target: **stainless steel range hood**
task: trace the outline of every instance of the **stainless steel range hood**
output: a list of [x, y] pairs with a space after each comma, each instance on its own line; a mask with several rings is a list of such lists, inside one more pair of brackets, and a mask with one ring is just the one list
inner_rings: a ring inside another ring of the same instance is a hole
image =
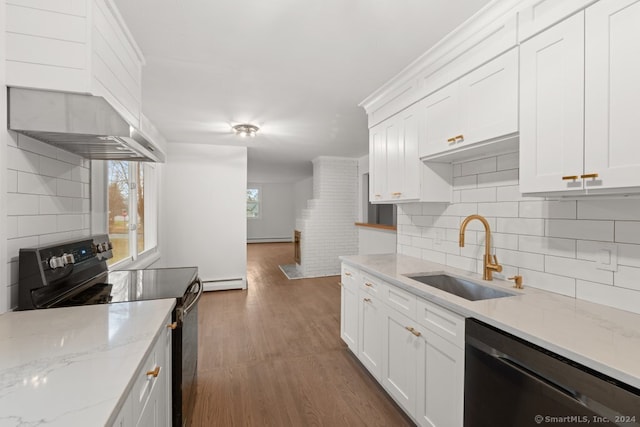
[[142, 136], [140, 132], [130, 126], [114, 108], [102, 97], [88, 95], [11, 87], [8, 91], [8, 128], [17, 132], [76, 154], [89, 159], [164, 162], [164, 155]]

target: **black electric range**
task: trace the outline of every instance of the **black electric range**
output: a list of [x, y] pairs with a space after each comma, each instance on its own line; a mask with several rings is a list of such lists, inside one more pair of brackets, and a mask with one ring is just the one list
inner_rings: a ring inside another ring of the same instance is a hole
[[203, 287], [196, 267], [109, 271], [106, 262], [113, 256], [111, 243], [106, 235], [99, 235], [35, 248], [19, 249], [19, 310], [42, 309], [96, 304], [117, 303], [157, 299], [176, 298], [176, 305], [172, 315], [172, 348], [172, 392], [173, 426], [189, 425], [188, 417], [192, 412], [195, 401], [198, 345], [198, 323], [197, 304], [203, 292]]

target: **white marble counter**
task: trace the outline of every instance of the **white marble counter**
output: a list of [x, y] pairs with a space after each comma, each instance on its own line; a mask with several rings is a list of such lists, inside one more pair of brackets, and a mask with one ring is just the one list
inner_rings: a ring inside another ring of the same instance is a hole
[[[386, 255], [366, 255], [341, 257], [342, 261], [383, 279], [426, 299], [445, 307], [466, 317], [473, 317], [559, 354], [640, 389], [640, 315], [585, 301], [528, 287], [525, 281], [523, 291], [514, 289], [511, 282], [496, 280], [491, 282], [483, 281], [479, 275], [403, 255], [390, 254]], [[520, 294], [516, 296], [480, 301], [470, 301], [410, 279], [403, 275], [442, 271], [450, 274], [473, 279], [485, 285], [503, 289]]]
[[95, 426], [108, 424], [115, 417], [135, 373], [147, 354], [165, 318], [173, 308], [175, 300], [160, 300], [5, 313], [0, 316], [0, 426]]

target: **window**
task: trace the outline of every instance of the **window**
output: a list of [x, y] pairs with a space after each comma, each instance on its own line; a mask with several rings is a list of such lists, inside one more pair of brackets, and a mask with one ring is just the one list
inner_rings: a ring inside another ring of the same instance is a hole
[[108, 233], [113, 246], [113, 258], [109, 261], [110, 265], [126, 259], [135, 259], [143, 252], [156, 246], [157, 240], [157, 199], [155, 195], [157, 191], [155, 169], [153, 164], [113, 160], [107, 162], [107, 199], [108, 221]]
[[253, 187], [247, 189], [247, 218], [259, 218], [261, 209], [260, 208], [260, 192], [261, 194], [260, 188]]

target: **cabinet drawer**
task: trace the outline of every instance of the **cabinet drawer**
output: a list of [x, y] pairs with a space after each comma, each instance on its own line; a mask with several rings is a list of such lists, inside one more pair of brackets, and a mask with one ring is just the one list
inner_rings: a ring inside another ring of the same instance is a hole
[[[142, 412], [147, 402], [155, 387], [158, 387], [162, 382], [161, 380], [168, 372], [165, 361], [165, 345], [166, 341], [165, 332], [163, 329], [154, 343], [150, 353], [143, 363], [136, 376], [131, 395], [133, 413], [137, 423], [137, 418]], [[170, 324], [170, 316], [165, 320], [164, 324]], [[157, 375], [151, 374], [157, 370]]]
[[420, 298], [417, 298], [417, 320], [420, 324], [436, 334], [452, 343], [460, 348], [464, 348], [464, 336], [465, 318], [437, 305]]
[[360, 289], [369, 294], [377, 297], [382, 299], [388, 286], [384, 282], [370, 275], [362, 274], [361, 279]]
[[343, 263], [342, 266], [341, 281], [342, 285], [346, 287], [353, 292], [357, 292], [358, 285], [360, 281], [360, 273], [358, 269], [350, 266]]
[[416, 311], [417, 297], [414, 295], [404, 290], [393, 285], [387, 285], [382, 290], [382, 300], [392, 308], [413, 319], [416, 317]]

